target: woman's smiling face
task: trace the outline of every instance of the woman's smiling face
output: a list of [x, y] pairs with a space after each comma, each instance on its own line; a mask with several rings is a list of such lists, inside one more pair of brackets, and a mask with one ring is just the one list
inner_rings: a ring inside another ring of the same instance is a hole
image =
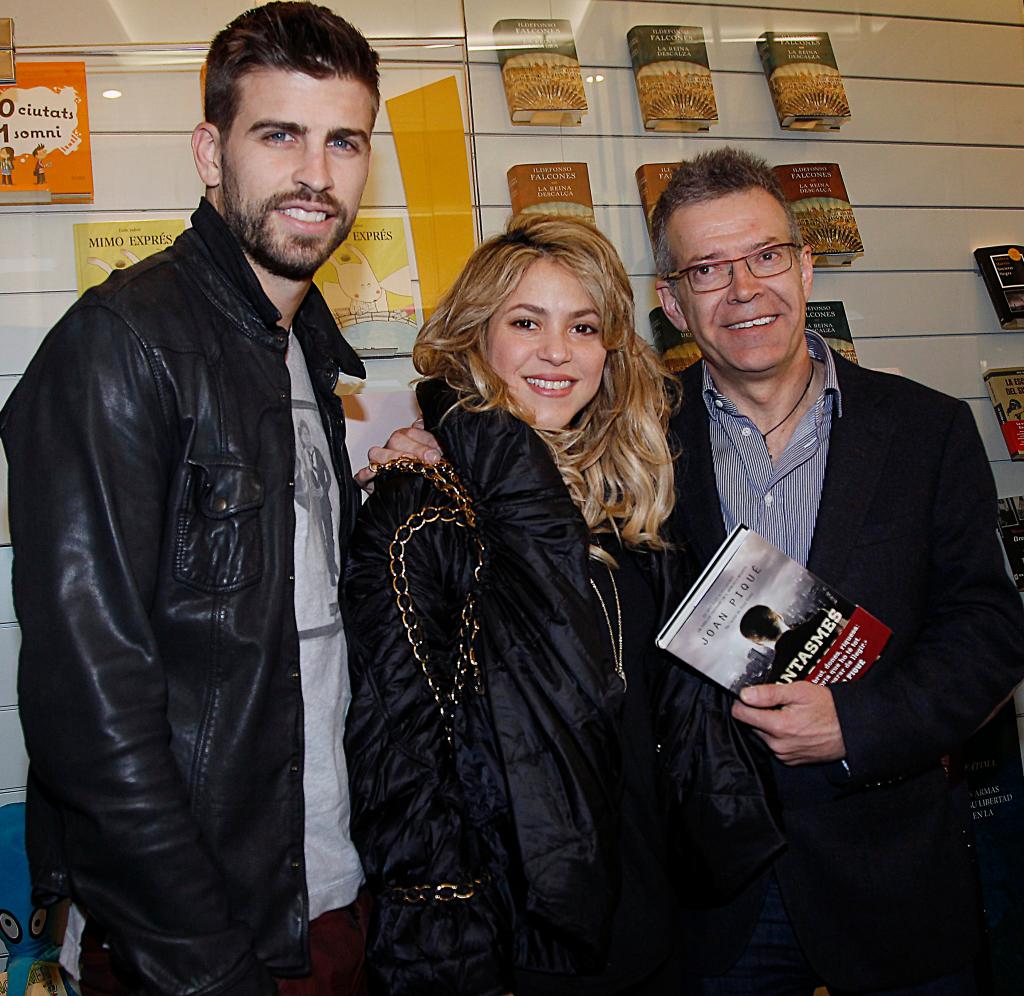
[[485, 356], [516, 402], [532, 415], [532, 424], [539, 429], [563, 429], [598, 394], [607, 351], [603, 343], [597, 306], [576, 276], [564, 266], [541, 257], [529, 266], [511, 294], [490, 319], [487, 326]]

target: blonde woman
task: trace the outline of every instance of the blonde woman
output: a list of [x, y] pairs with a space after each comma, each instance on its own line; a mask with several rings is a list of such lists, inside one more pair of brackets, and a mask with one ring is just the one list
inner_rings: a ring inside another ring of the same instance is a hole
[[611, 243], [586, 223], [531, 217], [481, 245], [419, 336], [413, 353], [426, 427], [435, 434], [447, 458], [434, 468], [403, 459], [380, 469], [352, 544], [347, 587], [353, 697], [347, 725], [354, 835], [377, 906], [370, 938], [371, 967], [383, 993], [416, 994], [679, 993], [672, 872], [683, 868], [688, 884], [732, 885], [766, 861], [778, 843], [749, 757], [729, 721], [727, 703], [655, 650], [652, 637], [681, 588], [680, 559], [662, 534], [674, 501], [671, 455], [665, 432], [670, 402], [660, 361], [634, 331], [631, 286]]

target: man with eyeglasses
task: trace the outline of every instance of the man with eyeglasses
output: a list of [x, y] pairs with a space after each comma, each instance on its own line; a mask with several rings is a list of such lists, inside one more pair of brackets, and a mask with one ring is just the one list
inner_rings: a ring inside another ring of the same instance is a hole
[[859, 681], [825, 688], [805, 682], [748, 687], [732, 711], [766, 746], [789, 847], [753, 885], [716, 908], [686, 911], [689, 993], [806, 994], [825, 984], [831, 993], [969, 994], [976, 992], [972, 965], [982, 938], [965, 784], [943, 765], [1021, 680], [1021, 605], [997, 544], [994, 482], [968, 406], [908, 380], [860, 368], [833, 353], [819, 336], [805, 329], [805, 307], [813, 282], [812, 255], [767, 163], [742, 151], [724, 147], [679, 166], [653, 216], [658, 291], [665, 314], [680, 329], [692, 332], [704, 359], [682, 375], [684, 403], [671, 426], [681, 442], [677, 531], [704, 564], [733, 525], [742, 521], [892, 627], [891, 642], [871, 672]]

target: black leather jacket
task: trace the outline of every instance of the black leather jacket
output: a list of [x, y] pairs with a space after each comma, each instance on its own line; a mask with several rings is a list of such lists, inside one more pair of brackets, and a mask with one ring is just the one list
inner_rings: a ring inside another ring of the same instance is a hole
[[[346, 731], [355, 840], [377, 905], [368, 955], [382, 993], [476, 996], [510, 991], [513, 965], [562, 973], [600, 970], [618, 886], [617, 833], [622, 770], [618, 722], [623, 687], [613, 669], [606, 632], [596, 624], [587, 563], [588, 531], [543, 443], [531, 429], [503, 411], [475, 415], [460, 410], [437, 422], [455, 398], [442, 384], [430, 380], [417, 391], [425, 417], [470, 495], [485, 553], [479, 583], [474, 583], [475, 545], [466, 527], [435, 520], [410, 533], [402, 560], [429, 661], [415, 660], [391, 583], [394, 532], [421, 508], [450, 503], [429, 480], [406, 472], [383, 477], [362, 510], [353, 540], [346, 594], [353, 617], [351, 674], [354, 694]], [[653, 646], [644, 661], [662, 770], [663, 804], [678, 872], [689, 898], [733, 891], [783, 846], [768, 809], [756, 764], [730, 716], [728, 695], [695, 678]], [[467, 672], [455, 715], [452, 747], [425, 673], [442, 689], [451, 684], [462, 605], [469, 589], [474, 589], [483, 695]], [[680, 555], [650, 555], [642, 559], [662, 600], [663, 618], [684, 591]]]
[[[276, 311], [217, 212], [204, 200], [176, 244], [87, 292], [48, 335], [0, 417], [10, 468], [10, 521], [15, 552], [14, 599], [22, 633], [18, 699], [30, 761], [28, 840], [36, 894], [73, 897], [110, 930], [119, 953], [139, 972], [149, 993], [274, 993], [271, 975], [307, 971], [307, 900], [303, 862], [303, 716], [293, 602], [294, 448], [285, 334]], [[308, 364], [340, 484], [342, 552], [359, 506], [344, 446], [344, 412], [333, 391], [340, 369], [361, 375], [362, 365], [341, 337], [317, 289], [311, 288], [293, 324]]]

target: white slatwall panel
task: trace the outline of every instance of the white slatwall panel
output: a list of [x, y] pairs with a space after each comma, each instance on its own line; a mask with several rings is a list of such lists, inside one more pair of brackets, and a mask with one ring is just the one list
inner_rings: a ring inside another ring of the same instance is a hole
[[[1024, 493], [1024, 466], [1008, 461], [981, 382], [981, 365], [1024, 365], [1024, 336], [999, 330], [970, 253], [974, 246], [1021, 239], [1024, 221], [1024, 10], [1018, 0], [782, 0], [655, 3], [609, 0], [520, 0], [512, 9], [502, 0], [387, 0], [371, 6], [344, 0], [329, 5], [381, 40], [384, 98], [454, 73], [469, 109], [482, 232], [501, 229], [509, 210], [505, 171], [513, 163], [580, 159], [589, 163], [599, 224], [620, 249], [637, 293], [638, 327], [647, 332], [647, 311], [654, 305], [653, 266], [633, 174], [637, 164], [689, 157], [701, 150], [734, 141], [774, 162], [839, 161], [867, 248], [866, 256], [844, 271], [816, 271], [814, 299], [843, 299], [863, 363], [892, 368], [968, 401], [980, 427], [1001, 495]], [[95, 204], [42, 209], [0, 207], [0, 404], [7, 396], [47, 329], [75, 299], [71, 224], [139, 216], [188, 217], [200, 192], [186, 139], [199, 115], [197, 71], [205, 42], [248, 3], [239, 0], [183, 0], [177, 5], [86, 0], [62, 7], [60, 19], [37, 0], [8, 0], [3, 13], [14, 17], [24, 57], [46, 58], [52, 50], [80, 47], [88, 61], [96, 179]], [[579, 129], [511, 127], [490, 36], [494, 21], [509, 16], [568, 17], [574, 24], [581, 62], [607, 78], [588, 87], [590, 110]], [[721, 122], [705, 137], [647, 135], [639, 120], [624, 34], [636, 23], [702, 24], [707, 38]], [[763, 30], [825, 30], [830, 33], [855, 117], [838, 134], [809, 136], [778, 129], [753, 43]], [[25, 768], [13, 686], [18, 635], [10, 594], [10, 548], [0, 546], [0, 758], [0, 803], [21, 799]], [[381, 109], [365, 206], [394, 209], [405, 202], [385, 107]], [[372, 362], [370, 392], [400, 391], [413, 372], [407, 359]], [[467, 91], [460, 47], [408, 47], [402, 39], [459, 40], [464, 31], [471, 61]], [[378, 417], [405, 421], [408, 406], [387, 399]], [[0, 543], [7, 543], [5, 486], [0, 493]], [[112, 85], [125, 94], [114, 103], [99, 94]]]

